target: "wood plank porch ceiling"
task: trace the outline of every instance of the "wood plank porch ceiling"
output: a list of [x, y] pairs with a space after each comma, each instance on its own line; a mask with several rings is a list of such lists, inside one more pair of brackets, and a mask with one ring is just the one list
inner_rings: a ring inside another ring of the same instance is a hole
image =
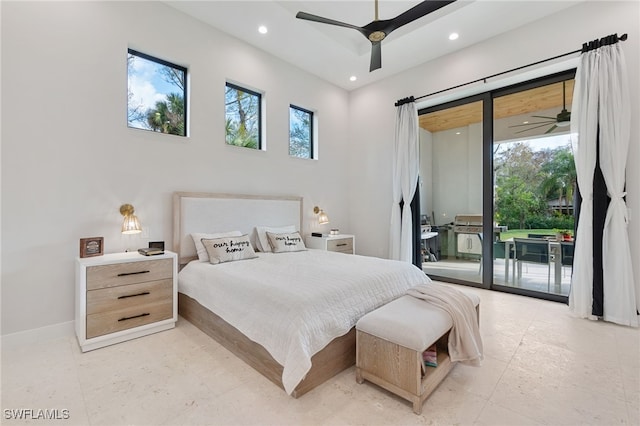
[[[494, 100], [494, 119], [498, 119], [523, 114], [535, 114], [539, 111], [555, 108], [560, 112], [563, 104], [562, 93], [562, 82], [552, 84], [500, 97]], [[482, 107], [480, 101], [419, 116], [419, 126], [431, 132], [436, 132], [465, 126], [482, 121]], [[566, 108], [571, 111], [571, 106], [574, 83], [573, 79], [566, 81]], [[542, 119], [531, 118], [533, 121]]]

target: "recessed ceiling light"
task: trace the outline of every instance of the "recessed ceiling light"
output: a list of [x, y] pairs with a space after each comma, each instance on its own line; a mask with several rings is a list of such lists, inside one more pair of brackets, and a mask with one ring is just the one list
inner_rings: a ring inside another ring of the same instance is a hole
[[454, 40], [458, 39], [459, 38], [459, 34], [454, 32], [450, 34], [448, 38], [453, 41]]
[[456, 135], [460, 135], [462, 133], [458, 131], [457, 133], [456, 131]]
[[529, 124], [529, 121], [523, 121], [523, 124]]
[[350, 82], [351, 80], [352, 82], [357, 80], [357, 77], [353, 75], [349, 78]]
[[260, 25], [258, 29], [259, 33], [264, 34], [266, 34], [268, 31], [267, 27], [263, 25]]

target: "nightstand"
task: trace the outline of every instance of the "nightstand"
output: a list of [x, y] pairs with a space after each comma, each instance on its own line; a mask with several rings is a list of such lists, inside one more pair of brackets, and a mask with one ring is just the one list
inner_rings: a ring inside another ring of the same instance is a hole
[[350, 254], [355, 254], [355, 239], [354, 235], [344, 234], [339, 234], [337, 235], [323, 235], [322, 237], [310, 236], [306, 237], [305, 243], [308, 248], [318, 249], [343, 253]]
[[162, 255], [144, 256], [136, 252], [108, 254], [101, 256], [76, 259], [76, 284], [75, 327], [80, 349], [84, 352], [175, 327], [177, 319], [177, 254], [166, 251]]

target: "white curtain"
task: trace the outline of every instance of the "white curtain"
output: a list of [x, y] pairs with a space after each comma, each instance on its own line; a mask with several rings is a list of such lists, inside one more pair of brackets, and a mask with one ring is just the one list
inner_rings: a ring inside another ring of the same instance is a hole
[[[411, 101], [397, 107], [395, 131], [394, 167], [393, 178], [393, 202], [391, 214], [390, 239], [390, 259], [413, 263], [412, 216], [410, 205], [415, 193], [419, 171], [418, 115], [415, 103]], [[404, 201], [404, 208], [400, 208], [400, 201]]]
[[577, 317], [596, 319], [592, 316], [593, 290], [593, 178], [596, 162], [597, 124], [597, 78], [592, 77], [597, 74], [598, 61], [594, 52], [588, 52], [581, 56], [576, 73], [571, 111], [571, 131], [578, 186], [582, 199], [579, 209], [578, 227], [576, 231], [571, 291], [569, 295], [569, 308]]
[[572, 109], [571, 125], [578, 183], [583, 200], [580, 210], [574, 257], [574, 268], [569, 304], [571, 311], [579, 317], [592, 318], [593, 290], [593, 176], [596, 160], [596, 145], [599, 139], [600, 165], [611, 201], [607, 212], [603, 234], [603, 255], [602, 264], [604, 280], [603, 289], [603, 320], [625, 325], [638, 326], [637, 309], [627, 227], [627, 208], [624, 200], [625, 172], [630, 134], [630, 107], [626, 66], [620, 42], [583, 53], [577, 70]]
[[612, 45], [601, 47], [598, 52], [601, 64], [599, 72], [599, 104], [600, 146], [599, 151], [600, 165], [607, 188], [608, 197], [612, 198], [607, 211], [603, 236], [603, 272], [604, 278], [603, 287], [604, 299], [603, 320], [638, 327], [635, 291], [627, 226], [628, 226], [627, 207], [624, 199], [625, 193], [625, 174], [630, 134], [630, 103], [626, 64], [620, 42]]

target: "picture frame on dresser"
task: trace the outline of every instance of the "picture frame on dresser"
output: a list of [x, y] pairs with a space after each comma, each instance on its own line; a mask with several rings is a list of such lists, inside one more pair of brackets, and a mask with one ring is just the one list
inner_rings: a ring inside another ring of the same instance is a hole
[[104, 251], [104, 237], [91, 237], [89, 238], [80, 238], [80, 258], [84, 258], [103, 255]]

